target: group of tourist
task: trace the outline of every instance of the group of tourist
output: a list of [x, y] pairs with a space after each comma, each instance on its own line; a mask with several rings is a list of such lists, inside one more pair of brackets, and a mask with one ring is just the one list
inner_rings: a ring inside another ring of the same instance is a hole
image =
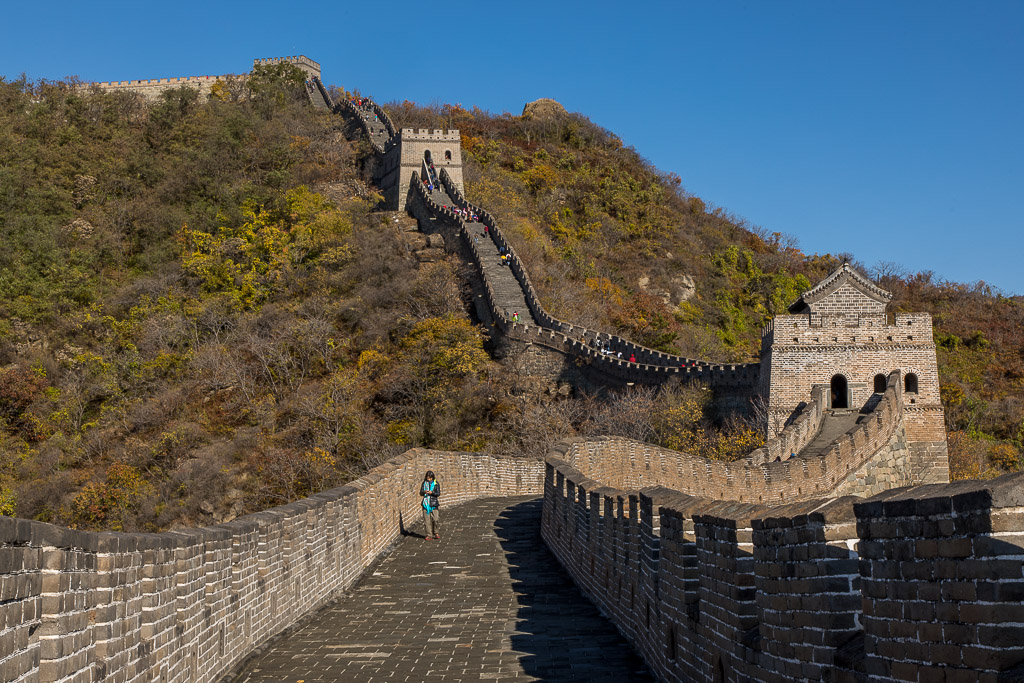
[[469, 209], [455, 206], [445, 207], [447, 208], [467, 222], [479, 222], [478, 215]]
[[[599, 347], [600, 352], [604, 355], [614, 356], [619, 359], [623, 359], [623, 353], [620, 351], [616, 352], [612, 350], [611, 346], [605, 345], [607, 346]], [[632, 363], [638, 362], [634, 353], [629, 354], [628, 361]]]

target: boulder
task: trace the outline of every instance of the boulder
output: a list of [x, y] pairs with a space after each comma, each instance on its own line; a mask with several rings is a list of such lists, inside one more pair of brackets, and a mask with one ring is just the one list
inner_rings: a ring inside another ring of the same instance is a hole
[[534, 118], [538, 119], [551, 118], [557, 118], [561, 116], [567, 115], [567, 111], [561, 104], [554, 100], [549, 98], [541, 98], [526, 104], [523, 108], [522, 118]]
[[651, 285], [651, 278], [647, 275], [641, 276], [638, 281], [638, 285], [641, 290], [651, 295], [659, 298], [669, 307], [677, 306], [691, 298], [696, 290], [694, 279], [689, 275], [684, 274], [670, 278], [668, 287]]

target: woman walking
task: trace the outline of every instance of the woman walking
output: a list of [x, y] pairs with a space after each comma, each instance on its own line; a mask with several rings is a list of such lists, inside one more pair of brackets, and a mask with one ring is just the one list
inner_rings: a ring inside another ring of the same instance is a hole
[[439, 484], [435, 479], [434, 472], [428, 470], [425, 474], [424, 479], [420, 489], [425, 527], [425, 540], [440, 539], [438, 532], [439, 526], [438, 499], [441, 493]]

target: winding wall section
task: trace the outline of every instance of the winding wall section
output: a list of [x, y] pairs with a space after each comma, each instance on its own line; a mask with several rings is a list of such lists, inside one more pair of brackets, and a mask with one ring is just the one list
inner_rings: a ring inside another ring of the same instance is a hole
[[990, 482], [965, 482], [892, 490], [868, 499], [826, 497], [775, 507], [689, 495], [661, 487], [623, 489], [608, 485], [564, 461], [557, 452], [547, 459], [542, 536], [581, 589], [611, 618], [663, 681], [1019, 681], [1024, 663], [1024, 539], [1024, 474], [1011, 474]]
[[[483, 283], [490, 314], [498, 330], [511, 339], [546, 347], [588, 367], [592, 373], [616, 384], [661, 384], [673, 378], [683, 381], [699, 381], [735, 399], [736, 404], [747, 402], [759, 384], [759, 364], [715, 364], [665, 353], [635, 343], [618, 336], [600, 332], [559, 320], [546, 311], [522, 261], [490, 212], [467, 201], [442, 167], [438, 174], [441, 185], [431, 192], [416, 174], [409, 188], [397, 188], [398, 192], [409, 192], [413, 201], [408, 206], [423, 222], [433, 221], [459, 244], [448, 239], [448, 248], [470, 254]], [[391, 151], [401, 144], [401, 136], [381, 107], [365, 98], [360, 105], [346, 99], [336, 104], [335, 111], [355, 119], [369, 137], [382, 165]], [[520, 323], [513, 320], [514, 311], [503, 305], [496, 293], [500, 289], [484, 265], [484, 254], [503, 250], [509, 254], [509, 271], [514, 277], [526, 307], [520, 314]], [[456, 208], [465, 209], [477, 215], [478, 221], [467, 220]], [[482, 239], [473, 238], [482, 233], [484, 224], [489, 229]], [[370, 116], [375, 116], [380, 126], [371, 125]], [[391, 173], [385, 169], [379, 176]], [[607, 354], [601, 351], [606, 348], [612, 351]], [[386, 193], [395, 188], [382, 188]]]
[[218, 526], [154, 534], [92, 533], [0, 516], [0, 679], [7, 681], [177, 681], [184, 683], [218, 680], [269, 638], [345, 591], [419, 514], [420, 499], [415, 494], [426, 468], [433, 469], [445, 484], [445, 504], [452, 505], [482, 497], [541, 494], [544, 463], [535, 460], [415, 449], [390, 460], [351, 484]]

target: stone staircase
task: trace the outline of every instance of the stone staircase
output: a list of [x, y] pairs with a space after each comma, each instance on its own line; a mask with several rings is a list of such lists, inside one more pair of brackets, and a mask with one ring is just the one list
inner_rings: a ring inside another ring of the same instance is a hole
[[[478, 220], [474, 221], [471, 217], [464, 222], [478, 250], [483, 277], [490, 283], [496, 307], [507, 319], [523, 323], [530, 323], [540, 326], [539, 322], [532, 316], [522, 287], [508, 265], [502, 265], [498, 246], [491, 236], [491, 232], [485, 233], [484, 223]], [[455, 203], [444, 189], [435, 186], [432, 192], [428, 190], [427, 195], [440, 206], [454, 207]]]
[[840, 437], [846, 433], [867, 417], [855, 410], [833, 410], [825, 415], [818, 433], [813, 440], [806, 445], [797, 455], [803, 458], [810, 458], [824, 455], [831, 445]]
[[334, 108], [326, 91], [323, 87], [318, 78], [314, 77], [306, 81], [306, 85], [307, 93], [314, 107], [325, 112], [332, 112]]

